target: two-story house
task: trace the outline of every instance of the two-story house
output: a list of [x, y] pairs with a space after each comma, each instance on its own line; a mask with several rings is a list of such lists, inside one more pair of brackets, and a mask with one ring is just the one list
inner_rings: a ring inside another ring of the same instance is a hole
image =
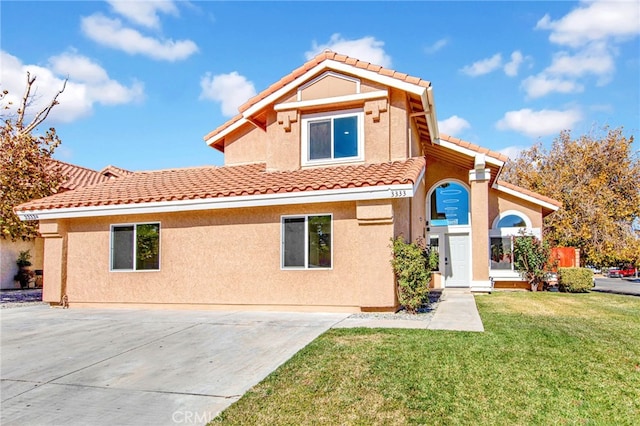
[[495, 286], [522, 286], [510, 258], [512, 239], [521, 230], [540, 236], [543, 216], [559, 208], [557, 202], [497, 180], [506, 159], [503, 155], [439, 133], [430, 82], [329, 51], [323, 52], [242, 105], [239, 114], [204, 137], [207, 144], [224, 153], [225, 166], [141, 172], [94, 186], [20, 205], [17, 212], [25, 219], [38, 219], [45, 242], [45, 300], [56, 304], [65, 293], [71, 306], [125, 306], [340, 311], [395, 310], [398, 304], [391, 263], [391, 239], [401, 234], [410, 241], [422, 237], [440, 252], [440, 265], [432, 284], [437, 287], [464, 287], [485, 292]]

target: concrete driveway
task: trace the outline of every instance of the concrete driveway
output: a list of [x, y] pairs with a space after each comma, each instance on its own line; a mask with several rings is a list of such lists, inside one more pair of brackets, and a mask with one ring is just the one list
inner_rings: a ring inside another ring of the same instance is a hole
[[205, 424], [294, 354], [349, 314], [186, 311], [113, 310], [62, 309], [40, 305], [0, 310], [1, 328], [1, 425], [136, 425]]

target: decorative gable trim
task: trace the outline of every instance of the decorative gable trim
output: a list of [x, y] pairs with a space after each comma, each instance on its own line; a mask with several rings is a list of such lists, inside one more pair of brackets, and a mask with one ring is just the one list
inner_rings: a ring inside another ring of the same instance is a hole
[[282, 126], [286, 133], [291, 131], [291, 123], [294, 123], [298, 121], [297, 111], [293, 110], [287, 111], [277, 111], [277, 120], [278, 124]]
[[359, 94], [361, 89], [361, 83], [359, 79], [344, 75], [345, 74], [339, 74], [331, 71], [327, 71], [319, 76], [304, 84], [298, 87], [297, 94], [297, 101], [302, 101], [302, 91], [307, 88], [313, 85], [323, 79], [327, 77], [333, 77], [353, 82], [356, 84], [356, 94]]
[[274, 111], [293, 110], [301, 110], [318, 107], [318, 106], [335, 105], [337, 110], [338, 109], [346, 104], [352, 104], [356, 102], [363, 102], [369, 100], [388, 97], [388, 91], [384, 90], [376, 91], [357, 94], [318, 99], [311, 100], [282, 103], [274, 105]]
[[[256, 113], [298, 87], [301, 81], [307, 81], [326, 70], [332, 70], [380, 83], [387, 86], [396, 88], [417, 95], [426, 99], [427, 88], [399, 80], [395, 78], [382, 75], [376, 72], [354, 67], [337, 61], [328, 59], [317, 65], [308, 71], [284, 86], [252, 105], [242, 112], [242, 116], [246, 118]], [[425, 104], [425, 110], [430, 111], [429, 106]]]
[[380, 121], [380, 113], [387, 112], [388, 108], [388, 99], [382, 99], [375, 102], [370, 102], [365, 105], [364, 111], [366, 115], [370, 115], [374, 123]]

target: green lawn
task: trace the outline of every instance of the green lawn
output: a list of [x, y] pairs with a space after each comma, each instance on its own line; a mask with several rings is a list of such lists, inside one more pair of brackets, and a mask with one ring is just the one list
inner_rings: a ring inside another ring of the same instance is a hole
[[223, 413], [213, 424], [361, 424], [496, 424], [500, 425], [531, 424], [571, 424], [640, 425], [640, 298], [600, 294], [522, 293], [479, 295], [476, 299], [486, 331], [481, 333], [416, 330], [383, 330], [349, 329], [331, 330], [314, 341]]

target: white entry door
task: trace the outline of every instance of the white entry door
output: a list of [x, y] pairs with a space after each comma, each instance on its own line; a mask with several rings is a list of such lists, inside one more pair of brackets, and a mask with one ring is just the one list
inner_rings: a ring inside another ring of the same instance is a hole
[[470, 287], [470, 267], [471, 263], [469, 245], [469, 234], [445, 234], [445, 287]]

